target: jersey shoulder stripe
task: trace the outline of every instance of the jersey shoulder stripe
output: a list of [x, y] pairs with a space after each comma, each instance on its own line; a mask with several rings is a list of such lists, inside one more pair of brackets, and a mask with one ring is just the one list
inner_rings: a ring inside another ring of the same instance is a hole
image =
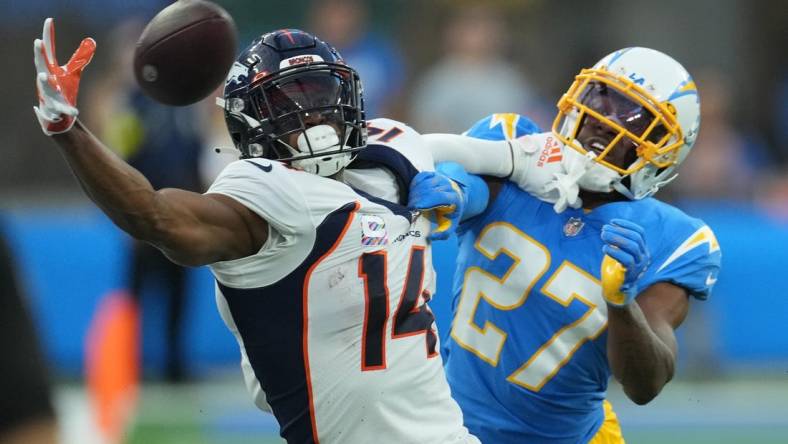
[[719, 251], [720, 247], [718, 242], [713, 232], [708, 226], [704, 225], [692, 234], [680, 245], [675, 250], [660, 266], [657, 271], [660, 271], [665, 268], [687, 252], [702, 245], [707, 245], [709, 254]]

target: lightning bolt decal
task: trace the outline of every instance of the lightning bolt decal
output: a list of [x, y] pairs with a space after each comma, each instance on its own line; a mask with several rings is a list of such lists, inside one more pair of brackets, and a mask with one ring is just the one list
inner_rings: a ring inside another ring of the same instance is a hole
[[508, 140], [515, 138], [515, 130], [517, 126], [517, 122], [519, 119], [519, 115], [515, 113], [497, 113], [492, 115], [489, 126], [490, 130], [496, 126], [500, 125], [504, 136]]

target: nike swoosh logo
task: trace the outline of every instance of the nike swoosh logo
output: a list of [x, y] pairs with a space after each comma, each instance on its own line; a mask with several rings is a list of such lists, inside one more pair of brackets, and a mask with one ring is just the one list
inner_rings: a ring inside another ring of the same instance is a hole
[[246, 161], [253, 165], [265, 172], [271, 172], [272, 170], [272, 164], [265, 165], [261, 165], [257, 163], [250, 161]]
[[714, 285], [717, 281], [717, 278], [713, 277], [712, 274], [709, 274], [706, 279], [706, 286], [710, 286]]

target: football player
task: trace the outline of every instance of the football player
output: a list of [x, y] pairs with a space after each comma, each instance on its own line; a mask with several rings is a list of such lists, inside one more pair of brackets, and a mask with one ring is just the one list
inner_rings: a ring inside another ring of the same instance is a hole
[[239, 343], [244, 378], [257, 406], [271, 409], [280, 425], [280, 434], [290, 443], [367, 443], [371, 440], [392, 443], [479, 443], [463, 426], [461, 410], [451, 397], [439, 353], [433, 316], [426, 304], [434, 290], [435, 280], [428, 241], [430, 223], [406, 206], [410, 181], [419, 171], [433, 169], [432, 158], [413, 129], [385, 118], [365, 123], [360, 79], [330, 45], [301, 30], [281, 30], [262, 35], [240, 54], [227, 79], [222, 104], [230, 133], [241, 158], [228, 166], [204, 195], [179, 189], [154, 190], [143, 176], [112, 153], [77, 118], [76, 100], [80, 76], [95, 51], [95, 41], [85, 38], [70, 61], [61, 67], [56, 61], [52, 19], [45, 20], [43, 39], [33, 42], [40, 105], [34, 108], [43, 130], [58, 145], [86, 193], [124, 231], [161, 249], [172, 261], [189, 266], [209, 265], [216, 279], [216, 299], [221, 316]]
[[[675, 375], [677, 344], [674, 332], [686, 318], [691, 299], [706, 300], [720, 272], [720, 246], [708, 225], [651, 196], [676, 176], [676, 169], [690, 151], [699, 130], [699, 96], [692, 78], [678, 62], [661, 52], [645, 48], [626, 48], [609, 54], [589, 69], [583, 69], [558, 103], [558, 113], [551, 131], [542, 133], [522, 115], [492, 115], [473, 126], [466, 135], [526, 146], [523, 151], [538, 152], [541, 164], [530, 165], [533, 171], [549, 163], [563, 163], [561, 200], [553, 210], [544, 195], [512, 182], [489, 182], [490, 196], [486, 211], [460, 224], [458, 266], [454, 279], [453, 322], [447, 349], [446, 371], [453, 394], [463, 410], [466, 426], [485, 443], [624, 443], [616, 416], [605, 397], [610, 374], [620, 382], [627, 396], [638, 405], [650, 402]], [[457, 144], [456, 151], [469, 144], [459, 136], [431, 135], [444, 148]], [[456, 164], [438, 169], [461, 184], [469, 180], [466, 172]], [[464, 161], [468, 152], [453, 156], [446, 150], [435, 159]], [[502, 143], [480, 142], [479, 149], [500, 148]], [[423, 199], [431, 193], [427, 188], [412, 190]], [[517, 168], [511, 176], [516, 183], [523, 171]]]
[[[95, 52], [95, 41], [86, 38], [66, 65], [59, 66], [55, 58], [53, 20], [45, 20], [43, 38], [33, 43], [40, 105], [34, 109], [43, 129], [59, 146], [87, 194], [125, 231], [160, 248], [175, 262], [186, 265], [209, 265], [217, 280], [217, 303], [222, 317], [239, 342], [245, 379], [257, 405], [273, 412], [281, 424], [281, 433], [289, 442], [367, 442], [372, 433], [383, 433], [387, 442], [477, 442], [461, 424], [460, 410], [451, 398], [441, 368], [432, 316], [426, 304], [435, 287], [428, 239], [445, 237], [459, 214], [469, 217], [485, 208], [473, 197], [480, 181], [466, 180], [464, 193], [454, 193], [457, 184], [444, 181], [430, 193], [446, 205], [431, 209], [440, 223], [432, 234], [429, 223], [406, 204], [417, 173], [433, 169], [433, 159], [421, 136], [406, 125], [386, 118], [365, 122], [359, 76], [330, 45], [301, 30], [281, 30], [263, 35], [242, 52], [228, 74], [221, 105], [240, 160], [226, 167], [205, 195], [174, 189], [154, 190], [143, 176], [108, 151], [77, 119], [76, 100], [81, 73]], [[480, 173], [523, 171], [538, 158], [504, 143], [505, 161], [478, 168]], [[539, 180], [547, 181], [552, 175], [545, 170]]]

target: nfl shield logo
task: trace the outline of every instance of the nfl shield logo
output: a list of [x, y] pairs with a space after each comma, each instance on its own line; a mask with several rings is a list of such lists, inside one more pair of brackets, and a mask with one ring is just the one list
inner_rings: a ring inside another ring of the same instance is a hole
[[568, 237], [572, 237], [577, 235], [582, 229], [585, 223], [579, 218], [571, 217], [564, 226], [563, 230], [564, 234]]

